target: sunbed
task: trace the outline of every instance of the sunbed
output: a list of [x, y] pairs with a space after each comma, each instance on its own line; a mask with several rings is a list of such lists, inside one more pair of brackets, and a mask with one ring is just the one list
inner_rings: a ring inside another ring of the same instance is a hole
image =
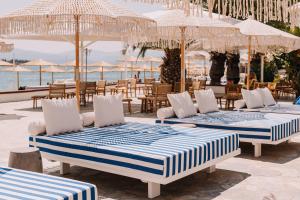
[[167, 184], [199, 171], [207, 168], [212, 172], [215, 168], [216, 163], [240, 154], [238, 133], [226, 131], [207, 129], [198, 129], [134, 123], [125, 123], [127, 124], [100, 128], [85, 128], [83, 131], [54, 136], [30, 136], [30, 145], [39, 148], [43, 157], [53, 160], [60, 161], [62, 165], [62, 173], [65, 173], [64, 169], [68, 169], [69, 164], [85, 167], [138, 179], [148, 183], [148, 197], [153, 198], [160, 195], [160, 184]]
[[300, 129], [300, 116], [294, 115], [283, 115], [270, 113], [252, 112], [226, 111], [220, 111], [204, 114], [198, 114], [194, 116], [187, 118], [182, 119], [174, 118], [165, 119], [161, 120], [157, 120], [156, 123], [175, 124], [192, 124], [197, 126], [195, 127], [206, 128], [210, 128], [216, 130], [224, 130], [237, 131], [241, 142], [249, 142], [253, 144], [255, 149], [255, 157], [261, 156], [261, 144], [271, 144], [276, 145], [285, 141], [287, 141], [293, 137], [299, 135]]
[[0, 167], [0, 199], [11, 200], [56, 200], [60, 199], [69, 200], [97, 200], [97, 190], [94, 185], [64, 178], [31, 172], [9, 168], [4, 167]]
[[275, 105], [261, 108], [249, 109], [246, 108], [240, 109], [240, 111], [253, 112], [273, 113], [282, 114], [287, 114], [300, 115], [300, 106], [298, 105], [291, 105], [281, 104], [277, 104]]

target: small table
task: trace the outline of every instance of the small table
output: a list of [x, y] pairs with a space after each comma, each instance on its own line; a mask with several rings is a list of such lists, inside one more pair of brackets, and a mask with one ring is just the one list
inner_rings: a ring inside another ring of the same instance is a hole
[[38, 100], [39, 100], [47, 98], [47, 96], [45, 95], [35, 95], [37, 96], [32, 96], [31, 98], [33, 101], [33, 109], [36, 109], [38, 106]]
[[26, 147], [28, 148], [22, 148], [14, 149], [10, 151], [9, 162], [8, 166], [12, 168], [13, 168], [30, 171], [42, 173], [43, 172], [43, 168], [41, 155], [39, 149], [31, 147]]

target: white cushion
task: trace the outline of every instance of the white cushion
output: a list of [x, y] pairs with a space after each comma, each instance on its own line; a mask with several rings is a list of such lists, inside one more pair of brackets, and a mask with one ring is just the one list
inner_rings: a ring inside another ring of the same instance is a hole
[[94, 102], [95, 122], [95, 127], [103, 127], [112, 125], [116, 125], [125, 123], [124, 115], [122, 97], [122, 93], [117, 95], [98, 96], [94, 96]]
[[242, 94], [243, 98], [245, 101], [248, 109], [259, 108], [265, 107], [264, 106], [263, 101], [259, 92], [257, 91], [259, 90], [248, 90], [242, 89]]
[[178, 118], [183, 118], [195, 115], [197, 114], [197, 112], [195, 108], [192, 100], [191, 97], [188, 92], [182, 92], [184, 93], [174, 94], [168, 94], [167, 96], [170, 103], [175, 113]]
[[214, 112], [219, 110], [216, 98], [215, 97], [214, 93], [212, 89], [207, 89], [209, 90], [202, 90], [194, 91], [195, 97], [199, 108], [199, 112], [203, 114], [211, 112]]
[[79, 131], [83, 128], [82, 123], [80, 119], [80, 115], [78, 111], [77, 103], [76, 99], [51, 100], [45, 99], [46, 100], [42, 100], [42, 106], [45, 120], [46, 128], [47, 135], [54, 135], [68, 132]]
[[83, 113], [80, 115], [82, 122], [83, 126], [88, 126], [92, 125], [95, 121], [95, 113], [93, 112], [86, 112], [88, 113]]
[[165, 119], [175, 117], [176, 115], [172, 107], [168, 107], [166, 108], [162, 108], [158, 109], [157, 114], [158, 119], [162, 120]]
[[36, 136], [41, 134], [45, 134], [46, 132], [46, 126], [44, 121], [33, 121], [35, 122], [30, 122], [28, 126], [28, 133], [32, 136]]
[[245, 100], [242, 99], [240, 100], [235, 101], [234, 106], [235, 104], [235, 109], [239, 109], [246, 108], [246, 104]]
[[276, 104], [276, 102], [271, 92], [268, 88], [259, 88], [258, 91], [260, 94], [263, 101], [263, 104], [266, 106], [271, 106]]

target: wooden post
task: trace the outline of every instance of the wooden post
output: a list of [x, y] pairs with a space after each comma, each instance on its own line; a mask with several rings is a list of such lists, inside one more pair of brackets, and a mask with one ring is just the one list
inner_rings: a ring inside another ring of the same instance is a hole
[[54, 82], [54, 72], [52, 72], [52, 85]]
[[19, 71], [17, 71], [17, 90], [19, 90], [20, 84], [20, 78]]
[[104, 67], [102, 66], [101, 79], [102, 80], [104, 80]]
[[76, 60], [75, 67], [75, 71], [76, 89], [76, 95], [78, 107], [79, 111], [80, 109], [80, 74], [79, 69], [80, 65], [79, 61], [80, 41], [80, 27], [79, 20], [80, 16], [79, 15], [75, 15], [76, 24], [75, 25], [75, 54]]
[[251, 36], [248, 36], [248, 59], [247, 74], [247, 90], [251, 89], [250, 88], [250, 78], [251, 62]]
[[185, 91], [185, 33], [186, 27], [182, 27], [180, 28], [181, 32], [181, 47], [180, 45], [181, 51], [181, 78], [180, 91], [183, 92]]
[[40, 77], [39, 81], [41, 87], [42, 84], [42, 68], [40, 64], [39, 69], [39, 79]]
[[264, 81], [264, 55], [261, 55], [261, 83], [265, 82]]

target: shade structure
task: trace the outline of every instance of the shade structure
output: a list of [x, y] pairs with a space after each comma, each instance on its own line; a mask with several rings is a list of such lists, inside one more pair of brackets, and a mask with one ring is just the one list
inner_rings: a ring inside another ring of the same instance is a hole
[[39, 85], [42, 85], [42, 67], [45, 66], [52, 66], [57, 65], [57, 64], [47, 61], [46, 61], [42, 59], [36, 59], [38, 60], [33, 60], [22, 64], [22, 66], [39, 66]]
[[42, 72], [47, 73], [51, 73], [51, 78], [53, 84], [54, 82], [54, 73], [69, 73], [68, 71], [63, 69], [56, 66], [51, 66], [47, 68], [42, 70]]
[[162, 58], [155, 57], [151, 56], [145, 56], [147, 57], [143, 57], [141, 60], [144, 62], [146, 62], [150, 63], [150, 68], [151, 78], [153, 78], [153, 72], [155, 71], [153, 63], [161, 63], [163, 62]]
[[1, 70], [4, 72], [16, 72], [17, 76], [17, 88], [21, 87], [20, 86], [20, 72], [31, 72], [33, 71], [24, 67], [18, 66], [15, 67], [11, 67]]
[[274, 46], [281, 46], [285, 47], [290, 50], [296, 49], [300, 48], [300, 38], [272, 27], [252, 19], [248, 19], [246, 20], [241, 22], [235, 25], [235, 26], [239, 28], [242, 34], [246, 36], [248, 41], [248, 52], [247, 81], [247, 89], [250, 89], [250, 81], [249, 76], [250, 78], [251, 56], [251, 51], [253, 50], [253, 46], [255, 46], [260, 47], [258, 46], [269, 48], [267, 47]]
[[76, 61], [75, 69], [76, 91], [76, 96], [78, 100], [78, 105], [80, 104], [79, 100], [80, 86], [79, 61], [79, 55], [80, 41], [89, 40], [101, 40], [101, 38], [108, 38], [121, 39], [127, 42], [145, 37], [146, 32], [142, 31], [152, 24], [153, 26], [153, 21], [114, 4], [107, 0], [39, 0], [26, 7], [10, 13], [0, 18], [0, 35], [12, 38], [16, 38], [21, 37], [29, 39], [45, 38], [49, 40], [61, 39], [66, 37], [66, 41], [72, 41], [75, 45], [75, 55]]
[[213, 39], [217, 35], [232, 35], [239, 34], [238, 28], [230, 24], [220, 20], [211, 18], [207, 16], [200, 17], [196, 16], [188, 16], [181, 10], [175, 9], [167, 10], [152, 12], [144, 15], [153, 19], [157, 22], [157, 28], [156, 26], [157, 34], [149, 41], [153, 40], [152, 45], [159, 46], [163, 48], [171, 48], [178, 47], [178, 44], [180, 44], [181, 54], [181, 92], [185, 91], [185, 55], [186, 43], [200, 38]]
[[7, 43], [2, 41], [0, 41], [0, 52], [4, 53], [11, 52], [14, 48], [14, 44]]
[[[110, 63], [104, 61], [101, 61], [94, 63], [88, 66], [94, 67], [98, 67], [98, 68], [90, 70], [90, 72], [99, 72], [100, 74], [100, 80], [104, 80], [104, 72], [111, 72], [113, 69], [113, 67], [117, 67], [119, 65]], [[108, 68], [110, 69], [105, 69]]]
[[289, 9], [299, 2], [298, 0], [191, 0], [152, 0], [136, 0], [134, 1], [153, 3], [160, 3], [165, 5], [171, 8], [179, 8], [183, 10], [188, 15], [202, 15], [206, 8], [211, 16], [215, 12], [222, 15], [231, 17], [236, 18], [246, 19], [251, 16], [255, 19], [262, 22], [267, 22], [272, 20], [276, 20], [281, 21], [295, 25], [295, 21], [292, 17], [298, 14], [296, 9]]

